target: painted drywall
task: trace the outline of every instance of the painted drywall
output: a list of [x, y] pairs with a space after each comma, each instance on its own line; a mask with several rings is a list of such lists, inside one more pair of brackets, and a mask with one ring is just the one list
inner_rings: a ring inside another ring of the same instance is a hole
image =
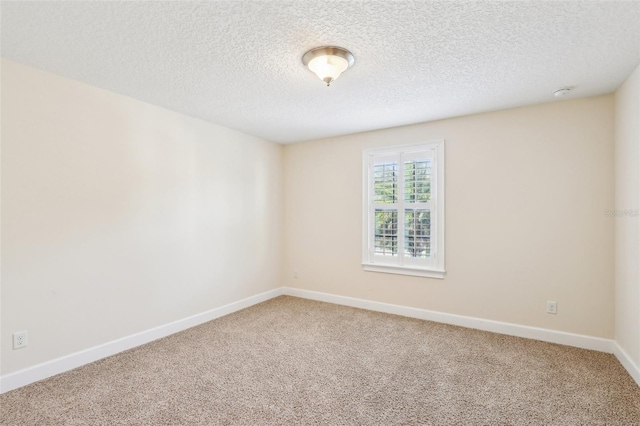
[[615, 337], [618, 344], [627, 354], [639, 369], [640, 367], [640, 191], [640, 67], [639, 66], [615, 94], [615, 206], [612, 217], [615, 224]]
[[[614, 336], [613, 258], [614, 254], [613, 219], [604, 214], [613, 204], [613, 95], [607, 95], [495, 112], [285, 146], [285, 230], [284, 286], [412, 307], [605, 338]], [[444, 280], [363, 271], [361, 266], [362, 224], [362, 151], [366, 148], [427, 141], [446, 139], [446, 276]], [[546, 314], [547, 300], [558, 301], [558, 315]]]
[[[282, 146], [10, 61], [2, 60], [2, 337], [2, 375], [215, 308], [281, 286]], [[29, 347], [12, 351], [11, 333], [20, 330], [29, 330]]]

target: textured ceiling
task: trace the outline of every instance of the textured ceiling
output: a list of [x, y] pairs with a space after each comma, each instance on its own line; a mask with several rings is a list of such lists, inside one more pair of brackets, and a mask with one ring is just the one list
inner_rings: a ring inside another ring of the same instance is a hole
[[[573, 98], [613, 92], [640, 62], [640, 2], [505, 2], [321, 1], [95, 2], [1, 2], [2, 53], [4, 57], [276, 142], [286, 143], [377, 129], [479, 112], [553, 101], [552, 91], [563, 86], [573, 86]], [[356, 64], [328, 88], [300, 63], [305, 51], [321, 45], [340, 45], [354, 52]]]

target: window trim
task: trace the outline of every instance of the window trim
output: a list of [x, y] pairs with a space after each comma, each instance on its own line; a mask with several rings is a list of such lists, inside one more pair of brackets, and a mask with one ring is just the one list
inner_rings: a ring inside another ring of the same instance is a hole
[[[362, 171], [363, 184], [362, 188], [363, 200], [362, 208], [363, 224], [362, 266], [365, 271], [418, 276], [423, 277], [444, 279], [445, 273], [445, 167], [445, 140], [441, 139], [412, 144], [380, 147], [363, 150]], [[436, 223], [431, 230], [436, 235], [432, 247], [434, 247], [434, 259], [428, 267], [409, 264], [404, 265], [375, 262], [375, 257], [372, 252], [372, 229], [370, 208], [373, 203], [373, 188], [371, 184], [372, 172], [370, 158], [374, 156], [397, 155], [434, 149], [434, 169], [435, 184], [432, 188], [431, 202], [435, 206], [430, 210], [436, 214], [431, 219]]]

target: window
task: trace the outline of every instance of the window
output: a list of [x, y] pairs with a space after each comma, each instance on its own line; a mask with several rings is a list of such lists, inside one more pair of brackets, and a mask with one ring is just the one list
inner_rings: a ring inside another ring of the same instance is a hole
[[364, 218], [363, 268], [368, 271], [392, 273], [439, 278], [444, 278], [444, 140], [422, 144], [367, 150], [363, 152], [363, 165]]

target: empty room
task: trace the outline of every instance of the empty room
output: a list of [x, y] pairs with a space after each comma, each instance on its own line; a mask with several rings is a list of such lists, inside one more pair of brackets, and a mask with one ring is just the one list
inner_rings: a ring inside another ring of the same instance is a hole
[[0, 221], [0, 425], [640, 425], [640, 1], [280, 1], [1, 1]]

